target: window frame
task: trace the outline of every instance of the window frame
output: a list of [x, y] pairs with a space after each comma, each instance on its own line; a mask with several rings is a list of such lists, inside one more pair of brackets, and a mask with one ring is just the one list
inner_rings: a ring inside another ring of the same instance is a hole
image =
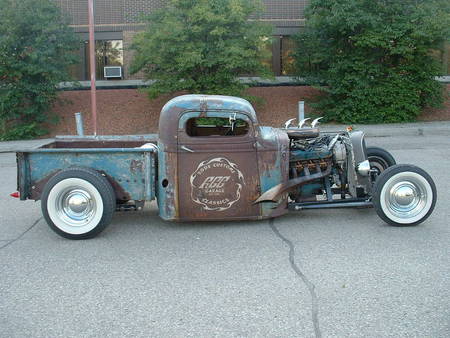
[[[191, 111], [187, 111], [180, 115], [178, 125], [178, 138], [188, 142], [198, 143], [199, 142], [203, 143], [207, 140], [214, 143], [222, 143], [225, 139], [230, 143], [234, 143], [247, 142], [254, 139], [255, 137], [253, 122], [249, 115], [243, 111], [235, 110], [212, 110], [207, 112]], [[230, 114], [233, 114], [236, 113], [236, 119], [240, 119], [244, 121], [248, 124], [248, 132], [243, 135], [222, 135], [200, 136], [191, 136], [188, 134], [186, 129], [188, 121], [192, 118], [229, 118]]]

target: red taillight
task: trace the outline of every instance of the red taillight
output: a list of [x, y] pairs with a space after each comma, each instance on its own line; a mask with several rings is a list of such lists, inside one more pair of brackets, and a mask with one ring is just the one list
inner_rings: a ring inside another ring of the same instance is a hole
[[20, 196], [19, 192], [14, 192], [10, 194], [10, 196], [16, 198], [20, 198]]

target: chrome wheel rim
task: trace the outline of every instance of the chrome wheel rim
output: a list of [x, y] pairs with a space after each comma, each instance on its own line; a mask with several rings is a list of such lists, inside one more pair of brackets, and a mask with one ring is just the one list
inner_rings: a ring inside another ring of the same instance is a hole
[[386, 216], [398, 223], [413, 223], [423, 218], [430, 210], [433, 198], [431, 187], [427, 180], [422, 176], [413, 172], [403, 172], [395, 175], [386, 182], [382, 189], [380, 202]]
[[87, 190], [77, 187], [69, 187], [61, 191], [56, 200], [56, 208], [61, 219], [65, 222], [73, 226], [82, 226], [88, 223], [92, 220], [95, 213], [95, 201]]
[[401, 181], [391, 186], [389, 193], [385, 196], [388, 200], [387, 203], [392, 213], [399, 217], [404, 218], [408, 218], [416, 216], [423, 208], [426, 203], [427, 197], [424, 187], [422, 187], [420, 183], [416, 182], [405, 181]]

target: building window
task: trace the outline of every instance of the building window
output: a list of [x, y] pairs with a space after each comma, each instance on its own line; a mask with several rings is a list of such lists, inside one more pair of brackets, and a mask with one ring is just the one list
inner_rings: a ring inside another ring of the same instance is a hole
[[[96, 71], [96, 80], [104, 80], [104, 66], [118, 66], [123, 67], [123, 40], [96, 40], [95, 43]], [[71, 67], [69, 71], [73, 79], [78, 80], [90, 80], [89, 44], [89, 41], [85, 41], [80, 48], [80, 63]]]
[[[271, 43], [266, 43], [268, 44], [265, 44], [263, 52], [265, 55], [266, 56], [262, 59], [261, 63], [273, 72], [274, 71], [273, 62], [273, 48]], [[268, 39], [264, 41], [266, 41], [269, 39], [267, 38]]]
[[[104, 66], [123, 66], [123, 44], [122, 40], [96, 40], [95, 43], [96, 71], [96, 80], [104, 80]], [[86, 45], [86, 50], [87, 78], [89, 78], [90, 69], [89, 64], [89, 42]]]
[[295, 50], [296, 46], [295, 42], [293, 38], [289, 36], [282, 36], [280, 40], [280, 45], [281, 43], [280, 49], [281, 75], [288, 76], [294, 74], [294, 59], [293, 54]]

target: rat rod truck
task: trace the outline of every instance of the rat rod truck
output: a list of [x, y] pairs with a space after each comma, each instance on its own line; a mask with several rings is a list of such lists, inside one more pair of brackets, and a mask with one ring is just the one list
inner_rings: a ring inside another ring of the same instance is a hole
[[157, 200], [159, 215], [163, 220], [186, 221], [220, 221], [274, 218], [293, 210], [345, 207], [374, 207], [379, 216], [387, 223], [400, 226], [413, 225], [423, 222], [433, 211], [436, 200], [436, 189], [433, 180], [424, 170], [412, 165], [398, 165], [388, 152], [380, 148], [366, 147], [363, 131], [350, 132], [320, 133], [317, 127], [317, 119], [309, 126], [303, 121], [291, 128], [291, 120], [281, 129], [260, 126], [252, 105], [244, 99], [223, 96], [185, 95], [170, 100], [162, 109], [159, 122], [159, 135], [127, 136], [57, 137], [55, 141], [30, 151], [17, 151], [18, 177], [18, 193], [11, 194], [22, 199], [41, 200], [42, 212], [49, 226], [61, 236], [72, 239], [84, 239], [94, 237], [107, 226], [116, 210], [131, 209], [140, 210], [146, 201]]

